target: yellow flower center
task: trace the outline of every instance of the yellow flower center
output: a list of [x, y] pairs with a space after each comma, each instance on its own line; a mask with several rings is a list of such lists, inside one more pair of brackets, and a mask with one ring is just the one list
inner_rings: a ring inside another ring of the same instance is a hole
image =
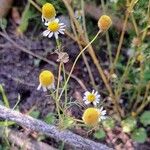
[[99, 111], [95, 108], [87, 108], [84, 112], [82, 118], [85, 124], [89, 125], [93, 125], [92, 126], [97, 124], [99, 120], [99, 115], [100, 115]]
[[88, 93], [87, 99], [89, 102], [93, 102], [96, 98], [96, 96], [94, 94], [90, 93], [89, 95]]
[[58, 22], [54, 21], [53, 21], [49, 23], [48, 26], [48, 30], [53, 31], [51, 32], [55, 32], [59, 30], [60, 26]]
[[48, 86], [54, 83], [54, 77], [53, 73], [47, 70], [45, 70], [41, 72], [39, 76], [39, 81], [42, 86]]
[[47, 3], [43, 5], [42, 10], [42, 16], [47, 19], [50, 19], [56, 16], [56, 12], [54, 6], [52, 4], [48, 3]]
[[99, 20], [98, 22], [98, 26], [100, 29], [100, 30], [104, 31], [108, 30], [111, 25], [112, 25], [112, 21], [110, 17], [106, 15], [102, 15]]

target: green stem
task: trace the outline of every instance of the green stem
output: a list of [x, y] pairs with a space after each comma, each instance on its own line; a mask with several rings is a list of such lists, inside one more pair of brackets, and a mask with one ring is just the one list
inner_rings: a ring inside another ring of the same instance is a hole
[[60, 99], [65, 89], [67, 84], [68, 84], [70, 78], [75, 66], [79, 58], [86, 49], [92, 44], [101, 32], [102, 31], [98, 31], [98, 32], [95, 37], [90, 41], [92, 42], [89, 42], [87, 46], [79, 53], [75, 60], [70, 72], [64, 86], [62, 90], [58, 99]]
[[[107, 30], [106, 32], [106, 37], [107, 47], [109, 58], [110, 64], [110, 68], [112, 68], [112, 63], [113, 65], [112, 58], [111, 45], [109, 36], [109, 32]], [[106, 12], [106, 8], [105, 7], [104, 0], [101, 0], [102, 8], [104, 12], [105, 14]]]

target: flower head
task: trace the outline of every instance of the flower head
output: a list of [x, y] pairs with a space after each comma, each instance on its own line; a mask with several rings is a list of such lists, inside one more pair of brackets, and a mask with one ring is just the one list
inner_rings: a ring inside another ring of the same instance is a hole
[[49, 89], [53, 88], [54, 89], [55, 88], [54, 83], [54, 76], [52, 72], [47, 70], [45, 70], [41, 72], [39, 76], [39, 81], [40, 83], [37, 89], [38, 90], [40, 90], [42, 86], [43, 90], [43, 91], [47, 91], [47, 89]]
[[112, 21], [110, 17], [106, 15], [102, 15], [99, 20], [98, 22], [98, 26], [101, 31], [105, 31], [109, 29], [112, 24]]
[[84, 95], [83, 99], [84, 103], [88, 105], [88, 104], [92, 103], [96, 106], [98, 102], [99, 104], [100, 98], [100, 94], [99, 96], [98, 92], [93, 90], [92, 92], [86, 91], [84, 94]]
[[87, 108], [84, 112], [82, 118], [85, 124], [89, 125], [93, 125], [91, 126], [95, 125], [100, 121], [106, 118], [105, 113], [106, 115], [106, 110], [103, 110], [103, 106], [100, 110], [96, 108]]
[[47, 31], [46, 29], [43, 33], [43, 36], [48, 36], [50, 38], [54, 35], [57, 40], [58, 38], [59, 33], [64, 34], [65, 28], [65, 27], [64, 23], [59, 23], [59, 19], [56, 19], [52, 21], [44, 24], [47, 26]]
[[42, 10], [42, 21], [45, 21], [43, 20], [47, 21], [47, 22], [52, 20], [55, 19], [56, 13], [54, 6], [50, 3], [47, 3], [43, 5]]

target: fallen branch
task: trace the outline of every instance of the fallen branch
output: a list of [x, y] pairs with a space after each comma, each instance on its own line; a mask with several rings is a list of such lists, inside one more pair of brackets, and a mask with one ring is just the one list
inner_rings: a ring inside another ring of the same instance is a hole
[[[58, 150], [53, 147], [43, 142], [39, 141], [33, 139], [28, 137], [29, 136], [24, 133], [25, 132], [20, 132], [13, 130], [7, 128], [7, 136], [8, 140], [11, 144], [16, 146], [20, 148], [20, 149], [29, 150], [43, 150], [41, 149], [46, 150]], [[0, 134], [0, 138], [6, 138], [6, 135], [4, 134]], [[1, 129], [0, 127], [0, 130], [4, 130], [5, 129]]]
[[67, 130], [61, 130], [56, 127], [52, 125], [49, 125], [42, 121], [38, 120], [26, 115], [22, 114], [19, 112], [12, 110], [0, 105], [0, 118], [10, 121], [13, 121], [22, 126], [30, 129], [37, 132], [40, 132], [48, 136], [53, 138], [58, 141], [62, 141], [67, 144], [71, 146], [76, 149], [87, 150], [110, 150], [112, 149], [103, 144], [97, 143], [88, 139], [86, 139], [82, 137]]

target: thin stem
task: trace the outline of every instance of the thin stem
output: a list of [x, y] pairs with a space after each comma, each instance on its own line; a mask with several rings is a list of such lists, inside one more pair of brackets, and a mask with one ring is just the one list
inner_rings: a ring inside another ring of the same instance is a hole
[[[65, 91], [65, 104], [64, 109], [66, 109], [68, 97], [67, 96], [67, 86], [66, 84]], [[66, 76], [64, 62], [62, 65], [63, 70], [64, 82], [65, 84], [66, 82]]]
[[[150, 99], [148, 95], [149, 95], [150, 87], [150, 82], [149, 82], [146, 88], [146, 89], [143, 102], [137, 110], [136, 113], [137, 116], [144, 108], [145, 107], [150, 103]], [[147, 97], [147, 102], [146, 100]]]
[[123, 26], [122, 32], [120, 37], [119, 44], [117, 50], [117, 51], [114, 62], [112, 68], [111, 73], [113, 73], [117, 63], [120, 53], [123, 41], [126, 27], [129, 16], [130, 13], [127, 11], [125, 18], [125, 20]]
[[41, 8], [32, 0], [29, 0], [30, 3], [40, 12], [42, 12]]
[[79, 58], [82, 54], [91, 44], [92, 43], [93, 43], [100, 33], [100, 31], [99, 31], [94, 38], [93, 38], [91, 42], [89, 42], [89, 44], [79, 53], [74, 62], [70, 72], [67, 79], [65, 84], [60, 94], [58, 99], [60, 99], [65, 89], [65, 88], [69, 81], [71, 75], [77, 62]]
[[[83, 25], [84, 33], [86, 41], [90, 42], [89, 41], [87, 33], [86, 24], [85, 17], [84, 4], [84, 0], [81, 0], [81, 5], [82, 13]], [[98, 89], [95, 82], [93, 75], [88, 62], [85, 56], [85, 61], [89, 75], [90, 78], [93, 86], [95, 89], [96, 90], [98, 91]]]
[[59, 91], [60, 79], [61, 71], [62, 63], [60, 63], [59, 66], [58, 75], [57, 84], [56, 95], [55, 99], [57, 112], [59, 117], [60, 120], [61, 118], [61, 116], [59, 108], [59, 104], [58, 95]]
[[[109, 36], [109, 32], [107, 30], [106, 32], [106, 36], [107, 48], [109, 57], [110, 67], [111, 69], [112, 67], [112, 58], [111, 45]], [[105, 7], [104, 0], [101, 0], [102, 8], [104, 12], [105, 14], [106, 12], [106, 8]]]
[[57, 83], [56, 96], [56, 100], [58, 97], [59, 89], [60, 81], [61, 71], [62, 63], [60, 63], [59, 65], [58, 74]]
[[115, 71], [114, 70], [116, 66], [117, 62], [119, 58], [120, 53], [124, 38], [124, 36], [127, 24], [129, 16], [130, 16], [130, 13], [132, 13], [133, 8], [138, 1], [139, 0], [132, 0], [129, 4], [129, 1], [127, 1], [127, 8], [128, 6], [126, 13], [124, 22], [122, 32], [120, 37], [119, 44], [117, 50], [117, 51], [113, 65], [112, 70], [111, 68], [111, 73]]
[[[150, 22], [150, 0], [149, 0], [147, 14], [147, 23], [149, 26]], [[148, 30], [148, 27], [147, 27], [144, 32], [142, 36], [142, 40], [143, 42], [145, 38]]]
[[116, 91], [115, 90], [115, 94], [117, 98], [117, 100], [119, 100], [122, 92], [123, 84], [124, 86], [124, 81], [125, 81], [128, 74], [131, 68], [134, 63], [134, 59], [133, 61], [131, 56], [128, 60], [125, 70], [121, 78]]
[[141, 100], [140, 97], [142, 89], [141, 82], [142, 84], [143, 78], [143, 70], [144, 72], [143, 64], [144, 63], [140, 62], [140, 78], [139, 82], [137, 86], [137, 95], [136, 102], [134, 104], [133, 108], [135, 111], [138, 104]]
[[133, 13], [132, 11], [131, 16], [132, 22], [134, 26], [135, 31], [137, 36], [139, 36], [139, 32], [137, 24], [133, 14]]
[[[96, 84], [91, 70], [88, 62], [86, 57], [84, 53], [82, 53], [82, 56], [87, 69], [91, 82], [94, 88], [97, 90]], [[77, 30], [76, 32], [74, 24], [71, 20], [71, 24], [72, 28], [74, 34], [80, 50], [81, 52], [83, 48], [81, 44], [80, 45], [80, 40], [78, 35], [77, 34]]]

